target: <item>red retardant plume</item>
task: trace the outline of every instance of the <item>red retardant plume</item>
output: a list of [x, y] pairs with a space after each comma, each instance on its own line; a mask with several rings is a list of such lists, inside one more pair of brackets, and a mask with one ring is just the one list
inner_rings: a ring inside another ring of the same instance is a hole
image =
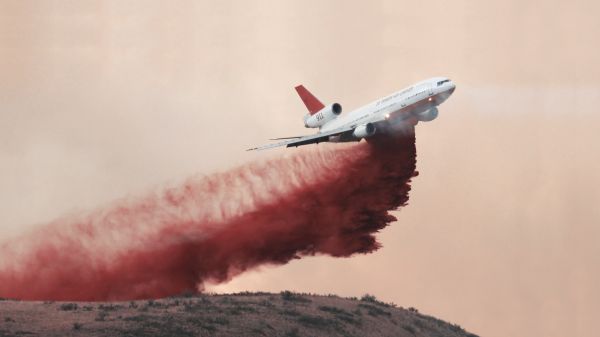
[[388, 213], [407, 203], [410, 179], [415, 176], [416, 153], [413, 135], [350, 144], [340, 144], [286, 153], [283, 157], [245, 165], [227, 172], [190, 179], [178, 187], [170, 188], [132, 200], [123, 200], [88, 214], [59, 219], [11, 242], [0, 244], [0, 297], [33, 300], [123, 300], [164, 297], [203, 289], [205, 284], [224, 282], [245, 271], [263, 265], [280, 265], [297, 258], [319, 254], [342, 257], [371, 252], [380, 247], [373, 235], [396, 219]]

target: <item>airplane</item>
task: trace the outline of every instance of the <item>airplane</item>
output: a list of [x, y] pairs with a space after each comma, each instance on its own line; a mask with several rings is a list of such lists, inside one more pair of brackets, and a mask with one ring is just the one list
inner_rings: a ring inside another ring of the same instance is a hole
[[431, 121], [437, 118], [439, 112], [437, 106], [446, 101], [454, 91], [456, 86], [451, 80], [445, 77], [435, 77], [417, 83], [411, 86], [365, 105], [346, 114], [342, 115], [342, 107], [338, 102], [326, 106], [302, 85], [297, 85], [295, 89], [309, 112], [304, 116], [304, 124], [306, 128], [319, 128], [318, 133], [312, 135], [275, 138], [270, 140], [282, 140], [281, 142], [273, 143], [249, 149], [247, 151], [268, 149], [282, 146], [293, 147], [324, 142], [345, 142], [360, 141], [380, 134], [384, 135], [399, 132], [415, 125], [420, 121], [425, 122]]

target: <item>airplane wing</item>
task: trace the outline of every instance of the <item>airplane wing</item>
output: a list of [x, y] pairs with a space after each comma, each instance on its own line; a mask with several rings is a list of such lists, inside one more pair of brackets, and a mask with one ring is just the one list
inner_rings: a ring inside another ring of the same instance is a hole
[[288, 140], [276, 143], [269, 144], [253, 148], [248, 149], [247, 151], [260, 150], [264, 150], [268, 149], [282, 146], [291, 147], [295, 147], [310, 144], [318, 143], [323, 142], [327, 142], [330, 136], [338, 135], [343, 133], [348, 132], [354, 129], [354, 127], [348, 127], [325, 132], [319, 133], [312, 135], [303, 136]]

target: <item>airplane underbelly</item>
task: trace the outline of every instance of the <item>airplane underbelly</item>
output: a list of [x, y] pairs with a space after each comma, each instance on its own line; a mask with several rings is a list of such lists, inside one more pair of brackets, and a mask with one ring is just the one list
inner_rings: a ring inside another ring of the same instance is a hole
[[444, 97], [443, 92], [435, 95], [427, 97], [415, 102], [412, 104], [401, 110], [404, 110], [410, 114], [418, 114], [426, 111], [442, 103], [447, 97]]

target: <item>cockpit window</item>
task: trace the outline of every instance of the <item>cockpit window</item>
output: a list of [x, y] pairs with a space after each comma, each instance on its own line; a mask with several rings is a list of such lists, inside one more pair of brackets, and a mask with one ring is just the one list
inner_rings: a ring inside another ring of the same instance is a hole
[[437, 82], [437, 86], [440, 86], [445, 83], [451, 81], [448, 79], [444, 79], [446, 80], [439, 81]]

